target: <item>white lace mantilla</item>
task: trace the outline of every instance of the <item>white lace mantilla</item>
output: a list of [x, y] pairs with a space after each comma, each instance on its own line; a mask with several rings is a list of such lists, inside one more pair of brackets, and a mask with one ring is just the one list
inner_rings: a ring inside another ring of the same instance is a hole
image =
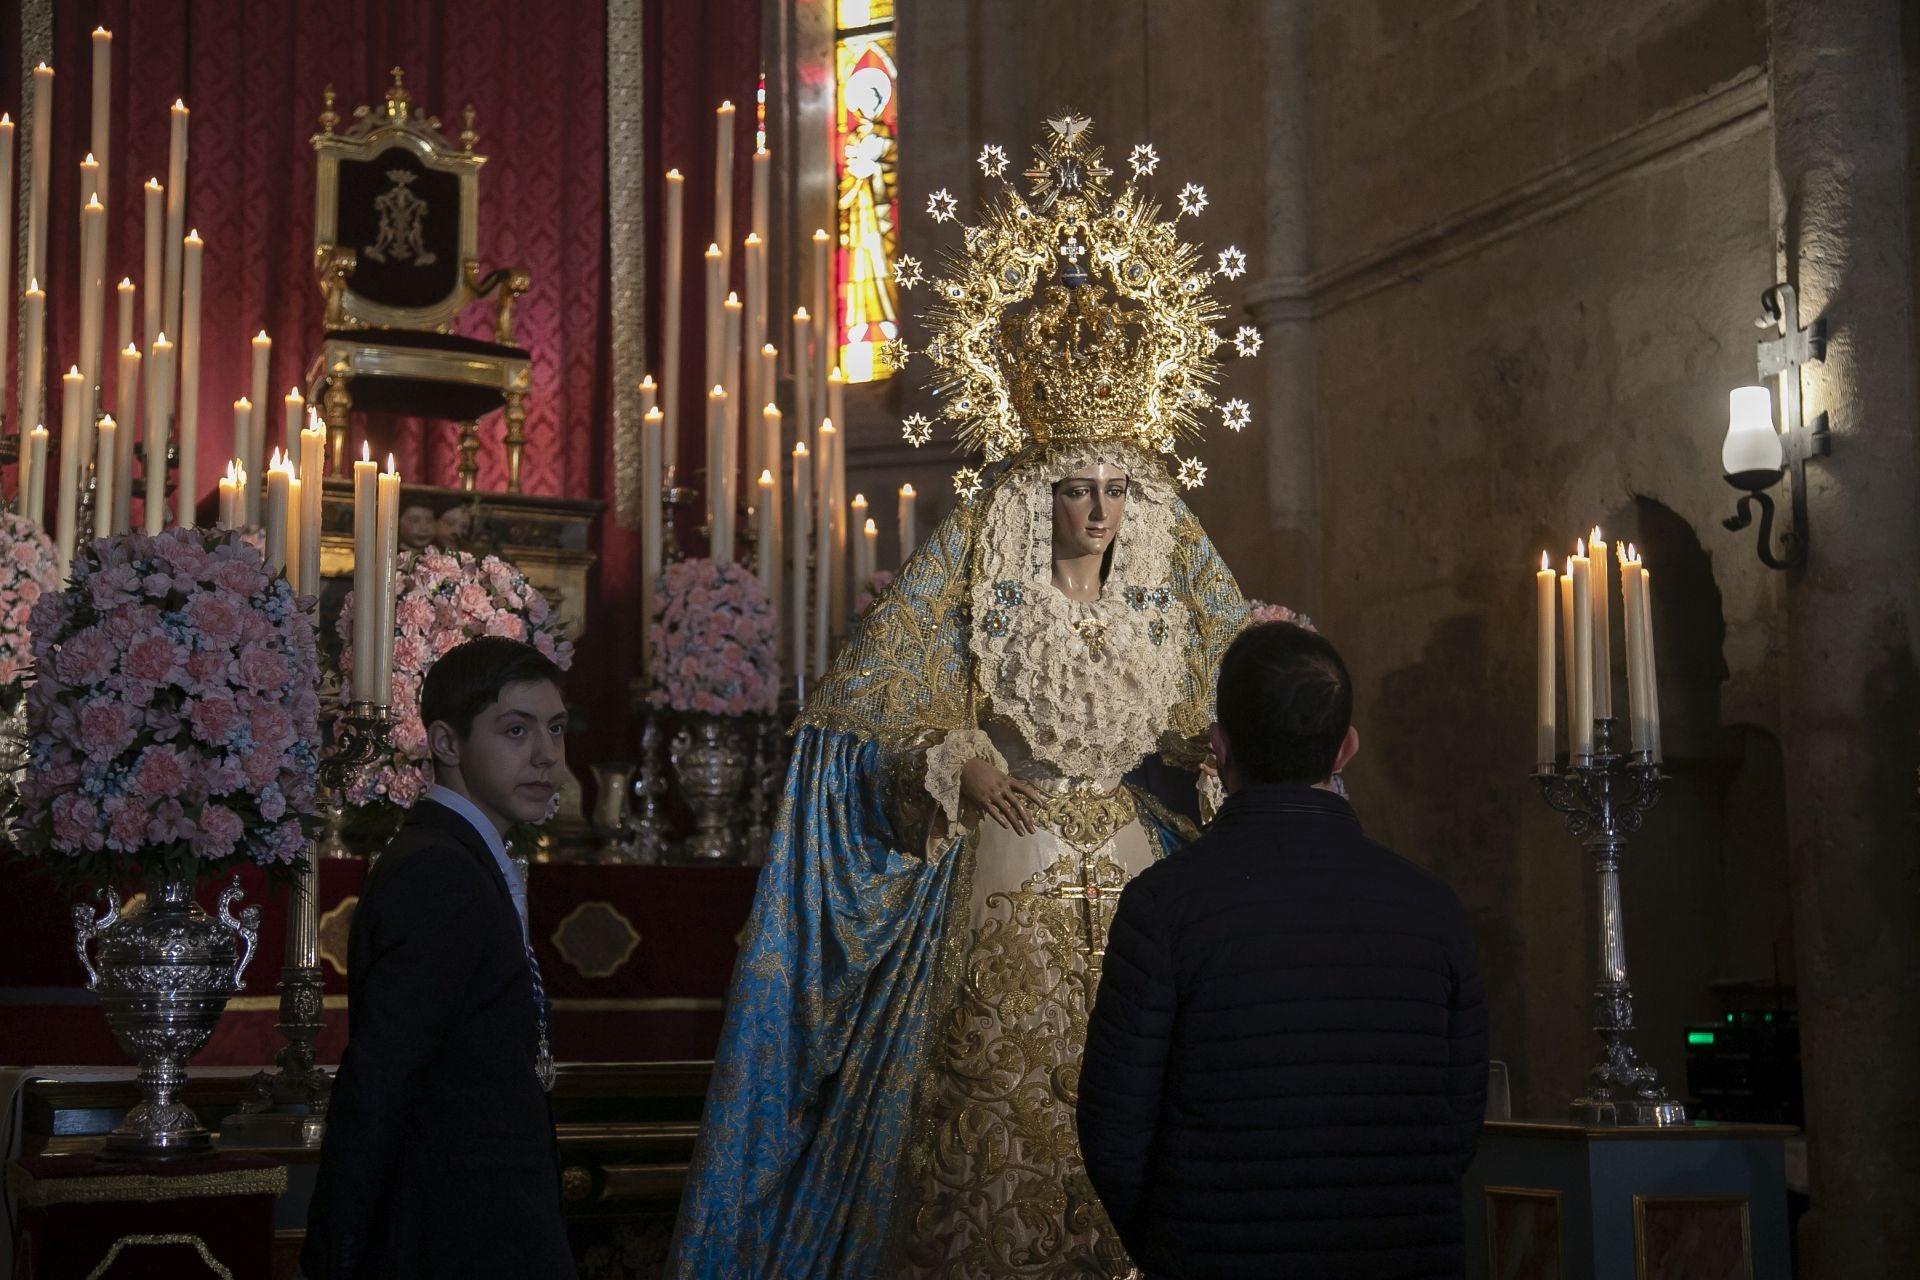
[[[1170, 587], [1174, 515], [1171, 496], [1158, 472], [1108, 447], [1000, 486], [990, 496], [978, 579], [973, 583], [971, 643], [979, 685], [996, 716], [1018, 732], [1033, 757], [1066, 777], [1112, 784], [1157, 748], [1181, 694], [1184, 654], [1194, 637], [1184, 604]], [[1104, 460], [1129, 470], [1132, 481], [1109, 572], [1098, 602], [1069, 601], [1052, 583], [1053, 481]]]

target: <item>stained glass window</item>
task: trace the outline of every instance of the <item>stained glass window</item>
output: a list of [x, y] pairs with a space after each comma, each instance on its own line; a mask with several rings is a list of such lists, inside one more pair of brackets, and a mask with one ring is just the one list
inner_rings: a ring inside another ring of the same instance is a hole
[[837, 0], [835, 150], [838, 185], [838, 244], [835, 267], [835, 314], [839, 364], [848, 382], [868, 382], [889, 376], [889, 370], [875, 358], [879, 344], [898, 335], [899, 295], [891, 270], [897, 247], [897, 104], [893, 0]]

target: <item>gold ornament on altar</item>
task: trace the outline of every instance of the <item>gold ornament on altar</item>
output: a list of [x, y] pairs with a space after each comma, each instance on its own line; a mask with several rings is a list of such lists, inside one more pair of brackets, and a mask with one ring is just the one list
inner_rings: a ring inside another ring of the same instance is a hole
[[[1226, 311], [1209, 290], [1216, 277], [1233, 280], [1245, 272], [1246, 255], [1230, 246], [1210, 264], [1200, 248], [1179, 239], [1177, 218], [1198, 215], [1207, 205], [1205, 190], [1189, 183], [1179, 194], [1175, 217], [1167, 221], [1141, 186], [1160, 161], [1150, 146], [1135, 146], [1129, 160], [1132, 175], [1115, 195], [1103, 148], [1091, 145], [1091, 119], [1069, 112], [1049, 120], [1023, 195], [1002, 177], [1008, 166], [1004, 150], [990, 144], [978, 158], [983, 173], [1004, 183], [973, 225], [962, 224], [962, 245], [945, 276], [928, 277], [910, 256], [898, 259], [894, 279], [905, 290], [926, 283], [935, 302], [922, 319], [931, 333], [923, 353], [936, 369], [931, 383], [960, 444], [992, 462], [1037, 446], [1115, 441], [1168, 457], [1168, 468], [1186, 488], [1198, 487], [1207, 469], [1177, 450], [1200, 439], [1223, 362], [1215, 354], [1228, 345], [1242, 358], [1258, 354], [1261, 335], [1249, 325], [1227, 340], [1216, 328]], [[926, 209], [938, 223], [957, 219], [957, 201], [944, 189], [931, 195]], [[1250, 418], [1245, 402], [1233, 400], [1221, 409], [1224, 425], [1239, 432]], [[906, 438], [917, 447], [931, 439], [931, 423], [917, 414], [906, 423]], [[898, 340], [883, 345], [881, 357], [898, 370], [914, 355]], [[964, 496], [980, 482], [970, 467], [955, 482]]]

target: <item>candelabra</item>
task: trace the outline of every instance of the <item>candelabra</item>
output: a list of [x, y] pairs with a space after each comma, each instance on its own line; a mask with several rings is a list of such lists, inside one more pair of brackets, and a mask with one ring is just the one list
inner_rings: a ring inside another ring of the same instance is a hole
[[657, 864], [664, 860], [668, 838], [664, 798], [668, 787], [661, 756], [663, 736], [659, 712], [649, 709], [645, 714], [641, 733], [640, 760], [632, 786], [631, 818], [632, 834], [630, 845], [636, 861], [645, 864]]
[[[332, 1076], [315, 1062], [315, 1042], [324, 1025], [324, 975], [318, 960], [318, 848], [310, 852], [292, 892], [281, 981], [277, 1029], [285, 1042], [276, 1055], [276, 1069], [256, 1073], [239, 1108], [221, 1128], [222, 1143], [233, 1146], [318, 1146], [322, 1138]], [[318, 769], [321, 786], [334, 794], [347, 788], [365, 768], [389, 754], [395, 720], [388, 706], [355, 701], [334, 721], [332, 749]]]
[[1564, 771], [1545, 766], [1535, 775], [1549, 807], [1566, 816], [1566, 826], [1592, 856], [1599, 894], [1598, 971], [1593, 992], [1594, 1027], [1602, 1040], [1602, 1055], [1592, 1068], [1589, 1092], [1571, 1102], [1574, 1118], [1587, 1124], [1664, 1126], [1686, 1124], [1685, 1106], [1669, 1097], [1654, 1067], [1639, 1062], [1629, 1040], [1633, 1027], [1632, 993], [1628, 977], [1619, 871], [1627, 838], [1639, 830], [1645, 814], [1657, 800], [1663, 775], [1647, 750], [1616, 755], [1612, 745], [1621, 725], [1617, 718], [1596, 718], [1593, 756], [1570, 758]]

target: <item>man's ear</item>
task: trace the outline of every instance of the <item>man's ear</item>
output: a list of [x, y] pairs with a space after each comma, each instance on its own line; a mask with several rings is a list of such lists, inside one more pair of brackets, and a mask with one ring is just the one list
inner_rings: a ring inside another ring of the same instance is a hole
[[1357, 727], [1350, 725], [1337, 753], [1332, 772], [1338, 774], [1345, 770], [1360, 750], [1360, 738]]
[[1223, 728], [1215, 722], [1209, 725], [1208, 734], [1209, 744], [1223, 778], [1231, 755], [1229, 742]]
[[450, 768], [458, 768], [460, 764], [461, 750], [460, 738], [446, 721], [435, 721], [427, 727], [428, 744], [431, 756], [437, 765]]

